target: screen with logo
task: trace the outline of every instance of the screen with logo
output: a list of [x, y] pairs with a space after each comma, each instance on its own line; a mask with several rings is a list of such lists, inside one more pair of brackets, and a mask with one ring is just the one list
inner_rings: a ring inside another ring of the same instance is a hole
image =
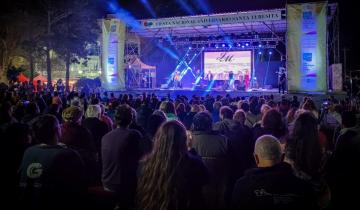
[[241, 80], [250, 76], [252, 63], [252, 51], [223, 51], [219, 52], [204, 52], [204, 75], [206, 80], [228, 80], [230, 79]]

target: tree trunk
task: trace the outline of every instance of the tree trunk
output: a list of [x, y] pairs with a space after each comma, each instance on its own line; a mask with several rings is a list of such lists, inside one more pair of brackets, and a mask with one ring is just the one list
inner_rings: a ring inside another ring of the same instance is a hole
[[50, 88], [52, 85], [51, 68], [51, 64], [50, 51], [48, 48], [46, 51], [46, 59], [47, 69], [47, 73], [48, 87]]
[[70, 89], [69, 87], [70, 71], [70, 54], [68, 51], [66, 58], [66, 71], [65, 80], [66, 90], [68, 93]]
[[47, 14], [48, 18], [47, 33], [47, 41], [46, 58], [47, 68], [47, 72], [48, 88], [52, 89], [52, 87], [51, 66], [50, 48], [50, 43], [51, 25], [51, 20], [50, 11], [48, 10]]
[[30, 75], [30, 82], [28, 82], [32, 84], [33, 83], [34, 75], [34, 59], [32, 54], [30, 52], [29, 54], [29, 59]]

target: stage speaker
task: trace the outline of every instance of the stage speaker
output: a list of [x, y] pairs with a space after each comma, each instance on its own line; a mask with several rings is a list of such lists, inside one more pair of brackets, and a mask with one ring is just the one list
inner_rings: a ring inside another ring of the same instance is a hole
[[192, 88], [195, 90], [203, 90], [206, 88], [202, 85], [196, 85], [196, 86]]
[[273, 89], [272, 88], [272, 85], [266, 85], [265, 84], [264, 89], [269, 90]]
[[167, 84], [161, 84], [160, 88], [161, 87], [163, 89], [168, 89], [169, 87], [169, 85]]

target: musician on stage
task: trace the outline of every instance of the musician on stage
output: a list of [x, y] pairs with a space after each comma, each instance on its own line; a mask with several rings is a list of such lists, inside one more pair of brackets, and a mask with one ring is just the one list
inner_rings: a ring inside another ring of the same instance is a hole
[[228, 84], [230, 89], [233, 89], [234, 87], [234, 75], [233, 71], [230, 71], [229, 73]]
[[181, 88], [181, 84], [180, 82], [181, 78], [181, 74], [180, 71], [176, 70], [174, 74], [173, 80], [174, 88]]
[[244, 79], [245, 85], [245, 89], [246, 91], [249, 87], [250, 79], [250, 75], [249, 70], [246, 69]]
[[213, 80], [214, 78], [214, 76], [212, 72], [210, 71], [209, 71], [206, 76], [206, 80], [210, 81], [209, 82]]
[[246, 91], [245, 90], [246, 86], [245, 85], [244, 74], [243, 76], [240, 72], [238, 78], [238, 80], [237, 89], [240, 90]]
[[279, 73], [279, 93], [281, 93], [281, 90], [283, 95], [285, 93], [286, 83], [286, 75], [284, 67], [283, 69], [282, 67]]

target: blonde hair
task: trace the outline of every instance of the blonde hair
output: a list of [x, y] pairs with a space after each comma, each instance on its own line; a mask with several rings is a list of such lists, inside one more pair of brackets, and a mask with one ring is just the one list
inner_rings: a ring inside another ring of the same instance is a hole
[[268, 105], [266, 104], [264, 104], [262, 105], [260, 110], [262, 115], [263, 115], [272, 108]]
[[86, 112], [86, 117], [91, 118], [99, 118], [101, 115], [101, 107], [98, 105], [89, 105]]
[[80, 107], [74, 106], [73, 106], [66, 108], [62, 113], [62, 118], [63, 118], [65, 122], [75, 122], [73, 123], [79, 122], [82, 117], [83, 113]]

